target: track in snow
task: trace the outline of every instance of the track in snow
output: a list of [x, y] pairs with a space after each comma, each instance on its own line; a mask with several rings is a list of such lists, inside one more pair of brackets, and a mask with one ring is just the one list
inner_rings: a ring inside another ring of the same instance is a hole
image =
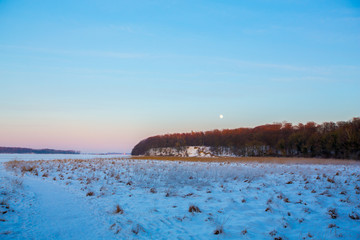
[[17, 230], [8, 235], [2, 235], [11, 239], [15, 238], [22, 239], [110, 239], [115, 236], [109, 230], [108, 225], [96, 212], [92, 207], [90, 203], [85, 199], [80, 196], [74, 195], [55, 183], [47, 182], [40, 179], [35, 179], [27, 176], [24, 180], [24, 187], [33, 197], [33, 199], [23, 199], [23, 201], [29, 201], [29, 211], [23, 212], [18, 212]]

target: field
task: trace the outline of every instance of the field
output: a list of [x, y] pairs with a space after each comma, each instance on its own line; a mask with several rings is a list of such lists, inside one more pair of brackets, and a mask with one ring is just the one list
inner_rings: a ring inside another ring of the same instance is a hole
[[331, 159], [314, 158], [288, 157], [184, 157], [162, 156], [132, 156], [131, 159], [144, 160], [152, 160], [173, 161], [196, 162], [208, 162], [231, 163], [259, 163], [282, 164], [306, 164], [337, 165], [350, 165], [348, 164], [356, 165], [360, 165], [360, 162], [356, 160]]
[[22, 239], [26, 238], [47, 239], [51, 238], [62, 239], [227, 239], [360, 239], [360, 163], [353, 161], [310, 159], [277, 159], [273, 158], [225, 159], [192, 159], [139, 157], [131, 158], [66, 159], [33, 161], [6, 161], [1, 170], [1, 191], [0, 238], [5, 239]]

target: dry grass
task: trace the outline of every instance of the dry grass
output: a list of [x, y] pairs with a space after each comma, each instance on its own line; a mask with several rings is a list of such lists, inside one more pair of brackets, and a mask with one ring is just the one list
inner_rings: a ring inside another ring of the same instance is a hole
[[188, 211], [192, 213], [194, 212], [201, 213], [201, 209], [200, 211], [199, 207], [195, 206], [196, 205], [193, 205], [189, 206], [189, 207]]
[[226, 163], [237, 162], [244, 162], [249, 163], [253, 162], [262, 163], [268, 163], [289, 164], [287, 163], [296, 164], [330, 164], [334, 165], [355, 164], [360, 164], [360, 161], [353, 160], [333, 159], [311, 158], [282, 157], [210, 157], [212, 158], [206, 157], [185, 157], [163, 156], [131, 156], [130, 160], [131, 159], [138, 160], [151, 160], [172, 161], [176, 161], [199, 162], [222, 162]]
[[[291, 163], [313, 164], [317, 163], [330, 164], [334, 161], [338, 163], [345, 164], [354, 162], [360, 165], [360, 161], [293, 158], [231, 158], [227, 157], [213, 158], [144, 157], [135, 157], [128, 159], [95, 159], [83, 160], [79, 159], [23, 162], [15, 161], [8, 167], [13, 171], [20, 174], [25, 170], [25, 175], [34, 175], [36, 169], [39, 176], [48, 177], [48, 181], [52, 179], [59, 181], [63, 179], [69, 179], [63, 183], [71, 183], [75, 188], [81, 187], [82, 195], [98, 197], [109, 196], [125, 192], [127, 197], [127, 191], [142, 189], [147, 196], [154, 197], [175, 197], [169, 199], [170, 207], [177, 208], [172, 201], [176, 200], [191, 201], [206, 193], [207, 200], [202, 204], [202, 211], [191, 202], [183, 207], [178, 207], [179, 211], [185, 211], [186, 215], [182, 217], [176, 217], [177, 221], [182, 221], [186, 218], [211, 216], [204, 221], [214, 222], [217, 215], [226, 216], [227, 212], [222, 209], [210, 216], [208, 204], [216, 204], [218, 192], [230, 193], [236, 190], [232, 184], [239, 185], [241, 194], [236, 198], [231, 198], [236, 205], [238, 200], [245, 206], [251, 207], [253, 203], [260, 200], [268, 203], [261, 210], [266, 217], [276, 217], [280, 214], [299, 223], [310, 221], [308, 209], [313, 209], [312, 200], [323, 201], [325, 196], [330, 197], [340, 196], [347, 199], [343, 200], [346, 207], [352, 207], [352, 203], [358, 198], [354, 192], [360, 195], [360, 177], [357, 166], [300, 166], [273, 165], [269, 166], [260, 163]], [[123, 227], [135, 234], [141, 234], [145, 229], [132, 222], [117, 222], [121, 225], [114, 225], [110, 227], [113, 232], [119, 233]], [[109, 206], [108, 214], [120, 221], [127, 218], [130, 212], [124, 210], [116, 203]], [[321, 216], [331, 220], [342, 218], [334, 207], [330, 209], [321, 209]], [[232, 229], [218, 224], [209, 229], [209, 234], [222, 235], [225, 228], [225, 234]], [[349, 222], [358, 221], [360, 214], [351, 208], [344, 215]], [[253, 197], [246, 195], [253, 190], [266, 193], [271, 193], [271, 198]], [[299, 209], [291, 212], [283, 211], [289, 208], [280, 209], [276, 207], [279, 205], [284, 206], [284, 204], [291, 206], [298, 203]], [[266, 230], [267, 237], [274, 239], [282, 238], [272, 229]], [[242, 235], [252, 236], [253, 229], [247, 230], [243, 226], [239, 230], [243, 230]], [[289, 228], [291, 226], [283, 219], [279, 227]], [[280, 187], [272, 184], [272, 175], [278, 176], [275, 181]], [[307, 193], [311, 193], [311, 200], [307, 200]], [[298, 218], [297, 213], [300, 213], [305, 218]], [[293, 190], [298, 185], [302, 190]], [[137, 196], [135, 192], [128, 197]], [[157, 206], [150, 212], [156, 212]], [[260, 182], [256, 179], [266, 180]], [[310, 208], [303, 207], [308, 204]], [[162, 162], [161, 160], [168, 161], [174, 162]], [[269, 191], [273, 186], [274, 190]]]
[[332, 219], [336, 219], [338, 217], [337, 210], [334, 208], [330, 208], [328, 211], [328, 213]]
[[116, 205], [116, 209], [114, 210], [114, 214], [123, 214], [124, 212], [124, 210], [119, 206], [121, 205]]
[[86, 196], [94, 196], [94, 192], [91, 191], [87, 193]]
[[132, 232], [136, 235], [137, 235], [141, 232], [145, 232], [145, 230], [141, 225], [137, 224], [132, 228]]
[[350, 218], [354, 220], [359, 220], [360, 218], [359, 214], [355, 213], [357, 212], [352, 211], [349, 215]]
[[274, 230], [270, 232], [269, 231], [269, 235], [273, 237], [278, 233], [276, 232], [278, 231]]
[[8, 200], [3, 199], [0, 201], [0, 205], [6, 207], [4, 208], [9, 209], [9, 205], [7, 201]]
[[223, 233], [224, 231], [223, 232], [223, 228], [224, 227], [220, 226], [214, 231], [214, 235], [218, 235]]

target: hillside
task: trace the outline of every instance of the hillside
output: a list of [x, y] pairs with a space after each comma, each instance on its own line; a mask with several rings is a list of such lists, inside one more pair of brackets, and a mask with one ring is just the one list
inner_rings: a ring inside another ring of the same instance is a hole
[[12, 153], [31, 154], [77, 154], [81, 153], [79, 151], [69, 150], [63, 150], [45, 149], [33, 149], [29, 148], [11, 147], [0, 147], [0, 153]]
[[[334, 158], [355, 159], [360, 159], [360, 118], [354, 118], [350, 121], [332, 122], [327, 122], [320, 124], [314, 122], [310, 122], [303, 124], [294, 125], [290, 123], [276, 123], [263, 125], [252, 128], [244, 128], [217, 130], [202, 132], [180, 133], [153, 136], [139, 142], [132, 150], [132, 155], [154, 155], [155, 152], [166, 152], [166, 148], [175, 148], [178, 152], [190, 146], [202, 146], [209, 147], [212, 154], [221, 155], [225, 151], [229, 154], [236, 156], [285, 156]], [[172, 151], [168, 151], [170, 156]]]

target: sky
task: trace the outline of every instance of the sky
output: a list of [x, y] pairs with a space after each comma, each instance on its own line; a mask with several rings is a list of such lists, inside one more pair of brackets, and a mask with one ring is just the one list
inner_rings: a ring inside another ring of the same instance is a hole
[[87, 152], [130, 152], [133, 146], [143, 139], [155, 135], [170, 133], [246, 127], [285, 121], [295, 123], [313, 121], [320, 123], [327, 121], [347, 121], [360, 116], [360, 2], [347, 0], [251, 0], [205, 1], [149, 0], [145, 1], [77, 0], [48, 1], [31, 0], [0, 0], [0, 146], [11, 146], [41, 148], [72, 149]]

